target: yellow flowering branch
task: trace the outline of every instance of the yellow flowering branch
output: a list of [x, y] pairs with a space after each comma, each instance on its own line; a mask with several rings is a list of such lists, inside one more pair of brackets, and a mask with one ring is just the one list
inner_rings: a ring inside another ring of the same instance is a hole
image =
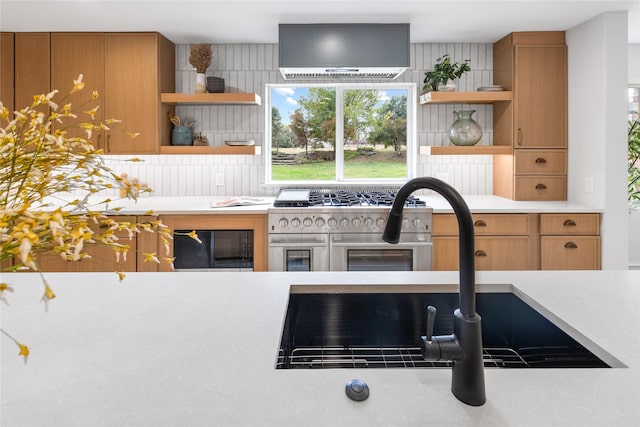
[[[168, 253], [172, 232], [161, 221], [137, 222], [119, 221], [99, 211], [92, 210], [92, 203], [104, 206], [112, 201], [109, 197], [96, 203], [95, 196], [102, 191], [121, 189], [120, 198], [137, 199], [140, 188], [119, 176], [108, 167], [102, 159], [103, 151], [95, 148], [90, 139], [94, 130], [119, 131], [112, 126], [120, 122], [116, 119], [96, 120], [99, 107], [89, 105], [98, 98], [98, 93], [94, 91], [89, 101], [79, 109], [88, 120], [78, 119], [66, 97], [82, 90], [85, 86], [81, 74], [74, 82], [70, 93], [58, 100], [58, 90], [34, 96], [32, 104], [12, 113], [0, 102], [0, 262], [11, 265], [5, 269], [11, 271], [26, 269], [39, 272], [38, 256], [42, 254], [56, 254], [65, 260], [76, 261], [91, 257], [86, 252], [86, 247], [101, 245], [113, 249], [117, 260], [125, 260], [130, 247], [120, 242], [116, 232], [126, 232], [130, 240], [140, 232], [156, 232]], [[40, 272], [44, 288], [42, 300], [46, 308], [56, 295]], [[15, 289], [7, 283], [0, 283], [0, 301], [9, 304], [5, 295]], [[20, 348], [20, 355], [27, 359], [30, 350], [2, 329], [3, 334], [13, 340]], [[161, 262], [156, 255], [144, 253], [145, 261]], [[69, 192], [81, 195], [74, 200], [68, 201]], [[117, 270], [118, 277], [121, 282], [126, 274]], [[173, 264], [173, 260], [163, 257], [163, 261]], [[128, 132], [130, 139], [139, 135]]]

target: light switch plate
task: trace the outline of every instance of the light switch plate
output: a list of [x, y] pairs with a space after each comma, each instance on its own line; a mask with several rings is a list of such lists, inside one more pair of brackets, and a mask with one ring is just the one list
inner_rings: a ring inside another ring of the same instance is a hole
[[584, 189], [585, 193], [592, 194], [596, 193], [595, 192], [595, 179], [592, 177], [586, 177], [585, 180], [585, 187]]
[[215, 174], [215, 180], [216, 186], [224, 186], [224, 173], [221, 173], [219, 172]]

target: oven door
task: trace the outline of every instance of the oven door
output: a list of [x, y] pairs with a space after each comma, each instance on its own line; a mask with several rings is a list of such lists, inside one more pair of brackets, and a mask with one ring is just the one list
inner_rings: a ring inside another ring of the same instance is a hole
[[269, 271], [329, 271], [328, 235], [324, 234], [269, 234], [269, 240], [268, 261]]
[[399, 244], [390, 244], [382, 241], [381, 234], [331, 234], [330, 239], [330, 271], [426, 271], [431, 269], [431, 260], [432, 244], [430, 234], [418, 233], [402, 233]]

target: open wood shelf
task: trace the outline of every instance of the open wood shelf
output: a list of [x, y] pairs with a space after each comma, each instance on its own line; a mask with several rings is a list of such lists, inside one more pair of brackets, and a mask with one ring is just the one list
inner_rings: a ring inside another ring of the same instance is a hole
[[512, 146], [431, 146], [429, 155], [511, 155], [513, 151]]
[[167, 104], [188, 104], [205, 105], [209, 104], [213, 105], [217, 104], [238, 105], [261, 105], [261, 98], [258, 94], [252, 93], [161, 93], [161, 102]]
[[246, 146], [228, 146], [160, 146], [160, 154], [202, 154], [225, 155], [256, 155], [256, 145]]
[[493, 91], [459, 92], [455, 91], [451, 92], [436, 92], [430, 92], [420, 95], [419, 100], [420, 104], [440, 104], [453, 103], [476, 104], [491, 104], [497, 102], [505, 102], [513, 100], [513, 96], [511, 91]]

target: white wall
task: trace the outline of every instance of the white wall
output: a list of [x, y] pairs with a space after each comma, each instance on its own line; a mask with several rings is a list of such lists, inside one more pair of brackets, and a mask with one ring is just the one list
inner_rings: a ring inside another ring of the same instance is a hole
[[[264, 156], [183, 156], [164, 155], [160, 156], [139, 156], [145, 162], [129, 163], [122, 160], [130, 156], [110, 156], [109, 160], [116, 171], [124, 172], [145, 182], [160, 196], [201, 195], [272, 195], [277, 193], [277, 188], [264, 186]], [[278, 70], [278, 46], [274, 44], [213, 44], [213, 62], [207, 71], [207, 75], [225, 78], [226, 92], [256, 92], [264, 98], [265, 83], [285, 83]], [[183, 120], [190, 118], [198, 121], [194, 131], [203, 133], [208, 139], [210, 145], [223, 145], [225, 140], [251, 139], [265, 148], [265, 105], [259, 106], [177, 106], [176, 113]], [[449, 52], [455, 62], [470, 59], [472, 70], [460, 79], [459, 90], [472, 91], [478, 87], [492, 84], [492, 44], [454, 43], [447, 44], [419, 43], [410, 45], [410, 69], [399, 78], [399, 82], [415, 82], [421, 92], [425, 71], [431, 68], [438, 57]], [[418, 155], [417, 176], [436, 176], [447, 181], [464, 194], [493, 194], [493, 169], [491, 156], [434, 156]], [[453, 121], [453, 111], [460, 108], [477, 110], [474, 117], [483, 128], [483, 139], [480, 144], [492, 145], [493, 108], [489, 105], [431, 105], [417, 107], [417, 141], [420, 146], [450, 145], [446, 135], [448, 127]], [[188, 61], [189, 45], [176, 45], [176, 92], [193, 92], [195, 71]], [[215, 174], [225, 175], [224, 186], [215, 186]]]
[[[568, 169], [568, 200], [604, 210], [602, 225], [602, 269], [628, 269], [628, 218], [626, 185], [627, 179], [626, 161], [627, 157], [626, 113], [627, 63], [627, 12], [613, 12], [601, 15], [567, 31], [569, 96], [568, 117], [569, 126], [568, 133], [569, 154]], [[586, 178], [595, 178], [595, 192], [591, 194], [584, 192]]]
[[628, 80], [629, 84], [634, 85], [640, 85], [640, 44], [628, 44]]

